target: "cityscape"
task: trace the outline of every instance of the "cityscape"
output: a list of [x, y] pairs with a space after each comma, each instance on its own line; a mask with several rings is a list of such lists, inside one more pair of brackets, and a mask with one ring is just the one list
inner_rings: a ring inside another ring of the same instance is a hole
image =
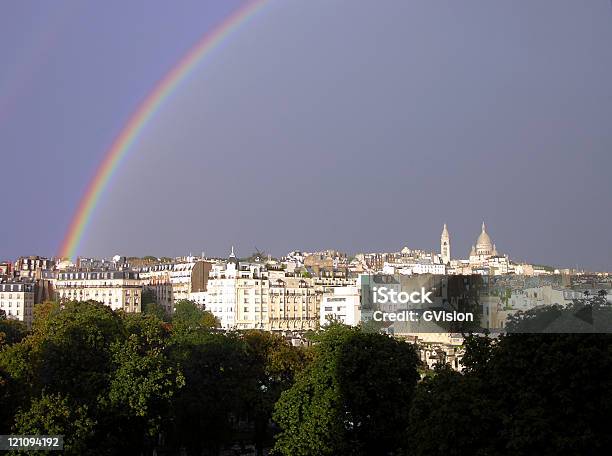
[[[448, 276], [484, 279], [486, 286], [479, 290], [478, 303], [482, 330], [503, 331], [509, 315], [543, 306], [566, 305], [577, 299], [603, 294], [608, 302], [612, 302], [612, 277], [609, 271], [587, 271], [513, 262], [508, 254], [500, 253], [483, 223], [468, 256], [458, 259], [452, 247], [452, 237], [448, 226], [444, 223], [440, 236], [440, 249], [436, 252], [404, 247], [398, 251], [348, 254], [334, 250], [314, 252], [293, 251], [279, 259], [258, 250], [247, 256], [239, 256], [232, 246], [226, 258], [211, 258], [189, 255], [177, 258], [131, 257], [116, 255], [110, 258], [46, 258], [35, 256], [17, 258], [15, 262], [6, 261], [0, 264], [0, 310], [6, 317], [32, 325], [35, 306], [49, 300], [61, 302], [94, 301], [124, 312], [143, 312], [148, 303], [153, 302], [162, 307], [166, 315], [171, 315], [177, 302], [188, 301], [213, 314], [222, 330], [262, 330], [280, 334], [293, 344], [304, 344], [304, 335], [323, 327], [332, 319], [350, 326], [358, 326], [371, 317], [363, 308], [365, 284], [382, 277], [395, 278], [399, 290], [412, 292], [433, 279]], [[404, 332], [399, 328], [391, 328], [394, 334], [423, 343], [422, 360], [431, 364], [427, 357], [432, 351], [443, 349], [459, 370], [463, 340], [458, 334], [436, 333], [424, 334]], [[438, 293], [435, 298], [441, 302], [450, 300]]]
[[612, 216], [610, 210], [612, 155], [612, 1], [537, 0], [284, 1], [278, 0], [101, 1], [4, 2], [0, 16], [0, 168], [0, 453], [23, 455], [130, 456], [606, 456], [612, 454]]

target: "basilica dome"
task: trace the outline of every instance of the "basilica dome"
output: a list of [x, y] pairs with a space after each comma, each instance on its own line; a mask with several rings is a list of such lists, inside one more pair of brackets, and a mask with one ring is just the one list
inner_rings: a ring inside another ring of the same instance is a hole
[[482, 230], [477, 240], [476, 245], [476, 255], [493, 255], [495, 249], [492, 241], [490, 237], [486, 231], [486, 227], [484, 221], [482, 225]]

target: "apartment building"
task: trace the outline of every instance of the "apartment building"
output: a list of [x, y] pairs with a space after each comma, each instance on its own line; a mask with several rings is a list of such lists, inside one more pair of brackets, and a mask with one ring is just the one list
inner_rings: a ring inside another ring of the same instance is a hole
[[317, 329], [319, 324], [319, 309], [322, 293], [315, 288], [313, 278], [275, 274], [270, 274], [269, 298], [270, 304], [270, 331], [299, 332]]
[[157, 303], [164, 307], [168, 313], [172, 313], [176, 302], [182, 300], [192, 300], [198, 303], [201, 307], [206, 307], [207, 285], [212, 265], [211, 261], [189, 258], [185, 262], [163, 263], [141, 268], [140, 275], [143, 286], [153, 292]]
[[33, 281], [26, 281], [17, 280], [0, 283], [0, 310], [2, 310], [8, 319], [13, 319], [23, 321], [30, 327], [33, 317], [33, 311], [35, 302], [36, 286]]
[[352, 326], [357, 326], [361, 321], [361, 308], [359, 288], [355, 286], [346, 286], [342, 287], [335, 287], [332, 291], [323, 294], [320, 306], [320, 317], [319, 324], [322, 326], [326, 325], [330, 319], [342, 322], [344, 324]]
[[221, 262], [213, 265], [208, 282], [207, 302], [206, 309], [212, 312], [220, 321], [223, 329], [264, 329], [269, 330], [269, 289], [268, 270], [264, 264], [258, 263], [238, 262], [233, 252], [227, 262]]
[[15, 269], [14, 267], [15, 274], [22, 278], [41, 278], [43, 271], [53, 271], [56, 262], [48, 258], [37, 256], [30, 256], [28, 257], [20, 257], [15, 263]]
[[222, 327], [226, 329], [259, 329], [278, 332], [288, 335], [293, 335], [318, 328], [319, 321], [321, 297], [335, 288], [355, 284], [355, 279], [348, 278], [345, 270], [329, 270], [325, 268], [319, 269], [316, 273], [311, 269], [298, 271], [293, 268], [289, 271], [285, 265], [260, 262], [239, 262], [232, 251], [228, 260], [219, 262], [212, 266], [208, 283], [207, 308], [220, 319]]
[[97, 301], [109, 306], [114, 310], [123, 310], [127, 312], [141, 312], [141, 306], [142, 284], [138, 272], [130, 270], [71, 270], [57, 273], [54, 285], [56, 299], [63, 301]]

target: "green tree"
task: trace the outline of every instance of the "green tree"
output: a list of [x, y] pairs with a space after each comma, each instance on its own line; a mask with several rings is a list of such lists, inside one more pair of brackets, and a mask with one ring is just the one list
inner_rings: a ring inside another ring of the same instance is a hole
[[212, 312], [204, 310], [202, 316], [201, 321], [200, 323], [203, 328], [210, 329], [220, 328], [221, 327], [221, 323], [219, 319]]
[[64, 304], [63, 308], [53, 307], [45, 321], [35, 321], [32, 335], [24, 340], [32, 349], [31, 361], [35, 372], [35, 380], [43, 390], [69, 395], [78, 402], [92, 406], [96, 403], [99, 395], [105, 393], [111, 368], [111, 345], [124, 337], [122, 322], [119, 316], [107, 306], [94, 302], [72, 302]]
[[26, 435], [64, 435], [64, 455], [94, 455], [98, 453], [92, 444], [93, 430], [96, 422], [90, 415], [86, 406], [79, 405], [67, 397], [59, 394], [48, 394], [44, 393], [39, 397], [34, 399], [29, 408], [19, 411], [15, 418], [15, 433]]
[[168, 320], [168, 316], [163, 306], [155, 302], [143, 302], [142, 307], [142, 313], [148, 315], [152, 315], [163, 321]]
[[124, 319], [128, 339], [114, 342], [110, 348], [112, 354], [113, 368], [110, 378], [109, 399], [109, 406], [113, 408], [113, 415], [115, 422], [119, 416], [123, 427], [127, 432], [121, 433], [121, 448], [126, 451], [130, 448], [135, 452], [144, 447], [150, 449], [156, 445], [164, 418], [168, 415], [172, 398], [184, 384], [184, 378], [177, 366], [170, 362], [167, 356], [167, 345], [169, 334], [163, 322], [153, 315], [125, 314]]
[[446, 363], [435, 367], [434, 372], [424, 378], [417, 387], [410, 414], [410, 423], [407, 433], [406, 455], [416, 456], [435, 455], [460, 456], [468, 454], [475, 455], [500, 454], [501, 453], [489, 453], [491, 446], [487, 441], [489, 432], [494, 435], [498, 429], [495, 425], [495, 417], [491, 415], [491, 405], [484, 396], [479, 395], [478, 378], [474, 376], [467, 376], [453, 370]]
[[0, 433], [5, 434], [9, 434], [13, 423], [13, 417], [18, 409], [29, 404], [30, 396], [33, 394], [35, 374], [31, 362], [31, 347], [22, 342], [7, 346], [0, 350]]
[[612, 446], [608, 425], [612, 416], [612, 336], [608, 334], [509, 334], [495, 339], [473, 336], [467, 337], [464, 373], [460, 374], [443, 369], [420, 384], [412, 406], [410, 427], [407, 433], [411, 438], [410, 455], [459, 455], [464, 454], [483, 455], [561, 455], [606, 454]]
[[219, 327], [221, 322], [211, 313], [200, 308], [194, 301], [188, 300], [180, 300], [175, 305], [172, 321], [173, 327], [180, 331], [185, 330], [194, 330], [203, 328], [208, 329]]
[[324, 331], [317, 335], [313, 362], [297, 377], [293, 386], [282, 394], [275, 408], [274, 419], [281, 428], [274, 450], [287, 455], [350, 455], [389, 454], [400, 449], [407, 424], [410, 401], [418, 378], [417, 368], [419, 361], [414, 346], [381, 334], [364, 333], [360, 330], [333, 323]]
[[201, 454], [204, 449], [213, 454], [217, 453], [223, 445], [230, 443], [235, 437], [235, 422], [246, 411], [243, 405], [244, 389], [250, 390], [255, 381], [249, 374], [248, 361], [244, 343], [237, 334], [224, 334], [212, 332], [205, 329], [192, 327], [189, 331], [172, 331], [170, 359], [179, 365], [185, 379], [185, 385], [178, 392], [172, 403], [170, 418], [171, 425], [168, 441], [174, 448], [184, 447], [194, 454]]
[[244, 395], [250, 417], [254, 422], [255, 431], [254, 438], [258, 455], [263, 454], [263, 448], [272, 444], [272, 435], [269, 425], [275, 405], [283, 391], [287, 389], [292, 385], [295, 375], [303, 369], [307, 362], [307, 356], [304, 350], [293, 346], [281, 336], [268, 332], [254, 330], [245, 332], [242, 338], [246, 344], [248, 360], [249, 377], [255, 380], [255, 384], [248, 383], [253, 388], [245, 391]]
[[0, 310], [0, 348], [6, 344], [12, 344], [21, 341], [25, 337], [27, 333], [27, 329], [26, 324], [22, 322], [17, 320], [6, 319], [4, 311]]

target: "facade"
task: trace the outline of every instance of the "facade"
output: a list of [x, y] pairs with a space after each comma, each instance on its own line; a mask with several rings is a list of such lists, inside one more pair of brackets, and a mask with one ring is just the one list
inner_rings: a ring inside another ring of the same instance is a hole
[[34, 282], [30, 281], [10, 281], [8, 282], [0, 283], [0, 310], [4, 311], [7, 319], [13, 319], [23, 321], [29, 326], [32, 322], [36, 291], [36, 286]]
[[412, 266], [412, 274], [425, 274], [446, 275], [446, 264], [440, 264], [429, 261], [420, 261]]
[[40, 278], [43, 271], [50, 271], [54, 269], [55, 265], [55, 261], [39, 256], [31, 256], [27, 257], [20, 257], [15, 263], [15, 269], [14, 267], [15, 274], [22, 278]]
[[237, 268], [238, 263], [234, 257], [232, 261], [228, 261], [227, 264], [223, 263], [213, 264], [208, 283], [207, 302], [207, 310], [211, 311], [219, 320], [223, 329], [235, 329], [236, 290]]
[[[236, 262], [230, 264], [235, 265], [236, 273], [233, 280], [235, 289], [234, 293], [235, 305], [234, 320], [235, 328], [240, 329], [261, 329], [270, 330], [270, 326], [269, 319], [270, 315], [269, 302], [269, 281], [268, 272], [264, 264], [258, 263], [240, 263]], [[232, 301], [232, 295], [230, 294], [230, 304]]]
[[318, 329], [319, 321], [319, 306], [322, 293], [314, 288], [314, 280], [310, 278], [276, 275], [270, 278], [270, 331], [299, 332]]
[[335, 287], [332, 291], [323, 294], [320, 306], [320, 318], [319, 323], [321, 327], [325, 326], [330, 319], [336, 320], [351, 326], [357, 326], [361, 321], [361, 306], [359, 289], [355, 286], [347, 286], [345, 287]]
[[127, 312], [141, 312], [141, 304], [142, 286], [138, 272], [129, 270], [104, 270], [94, 271], [73, 270], [58, 273], [54, 285], [56, 299], [63, 301], [96, 301], [109, 306], [114, 310], [123, 310]]
[[334, 288], [355, 285], [355, 280], [348, 277], [346, 270], [338, 270], [316, 267], [317, 272], [293, 268], [289, 271], [286, 266], [267, 262], [239, 262], [232, 251], [228, 260], [214, 264], [211, 270], [207, 289], [206, 308], [219, 318], [224, 329], [259, 329], [278, 332], [288, 335], [296, 335], [305, 331], [318, 329], [320, 319], [320, 305], [322, 297], [325, 293], [333, 293]]
[[162, 306], [168, 314], [172, 313], [176, 302], [182, 300], [193, 300], [202, 307], [206, 307], [207, 285], [210, 272], [212, 268], [212, 262], [188, 257], [187, 261], [168, 263], [162, 263], [144, 267], [140, 269], [140, 276], [143, 286], [152, 291], [155, 297], [156, 302]]

